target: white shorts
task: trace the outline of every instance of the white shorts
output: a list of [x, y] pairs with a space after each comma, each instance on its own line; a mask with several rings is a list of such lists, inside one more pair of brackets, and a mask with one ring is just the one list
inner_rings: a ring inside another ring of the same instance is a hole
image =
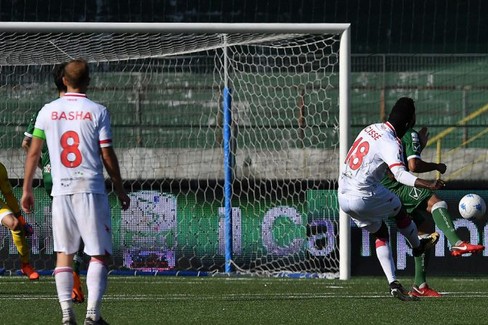
[[1, 226], [1, 222], [4, 217], [10, 214], [13, 214], [8, 205], [4, 203], [0, 205], [0, 224]]
[[81, 237], [84, 243], [84, 251], [87, 255], [92, 256], [112, 254], [112, 231], [110, 209], [107, 194], [78, 193], [69, 195], [54, 196], [52, 207], [52, 223], [54, 246], [54, 251], [68, 254], [72, 254], [78, 251]]
[[358, 227], [362, 228], [366, 228], [369, 232], [374, 233], [379, 229], [384, 219], [390, 217], [397, 215], [402, 205], [400, 200], [394, 193], [379, 184], [374, 191], [374, 194], [369, 196], [338, 190], [338, 198], [340, 209], [351, 217]]

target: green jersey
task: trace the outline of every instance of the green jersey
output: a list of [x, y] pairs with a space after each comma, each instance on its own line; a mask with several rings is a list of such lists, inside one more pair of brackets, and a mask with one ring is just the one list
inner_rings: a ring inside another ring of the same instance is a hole
[[[405, 207], [408, 213], [411, 213], [422, 204], [422, 208], [427, 198], [427, 200], [433, 195], [431, 190], [417, 188], [405, 185], [396, 181], [388, 170], [381, 183], [397, 195], [398, 195], [402, 203]], [[411, 127], [402, 138], [403, 156], [404, 162], [408, 169], [408, 159], [421, 158], [421, 153], [422, 149], [418, 132]]]
[[[45, 189], [48, 194], [51, 195], [52, 183], [51, 171], [51, 167], [48, 149], [46, 144], [44, 144], [41, 154], [41, 164], [43, 180]], [[29, 122], [29, 124], [24, 134], [27, 137], [31, 138], [34, 131], [35, 122], [38, 114], [40, 110], [34, 113]]]
[[[408, 170], [408, 159], [415, 158], [419, 158], [422, 150], [420, 143], [419, 135], [417, 131], [412, 128], [410, 128], [405, 134], [401, 140], [403, 149], [403, 162]], [[396, 181], [388, 170], [381, 183], [386, 187], [390, 189], [394, 188], [403, 184]]]

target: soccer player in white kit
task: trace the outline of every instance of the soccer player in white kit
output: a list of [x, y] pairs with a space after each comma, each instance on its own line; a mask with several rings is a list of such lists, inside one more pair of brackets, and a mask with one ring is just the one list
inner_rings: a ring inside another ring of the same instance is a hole
[[418, 298], [410, 295], [396, 279], [394, 262], [389, 245], [389, 231], [383, 219], [394, 216], [398, 230], [408, 241], [412, 247], [414, 256], [419, 256], [438, 241], [439, 235], [435, 232], [425, 239], [419, 240], [416, 225], [407, 214], [398, 197], [382, 185], [381, 181], [388, 167], [398, 182], [406, 185], [435, 190], [442, 188], [445, 184], [442, 180], [427, 181], [416, 177], [407, 170], [403, 161], [401, 138], [414, 122], [415, 108], [412, 98], [403, 97], [398, 100], [393, 107], [386, 122], [369, 125], [360, 132], [351, 147], [341, 168], [339, 180], [338, 197], [340, 208], [351, 217], [358, 227], [368, 230], [375, 238], [377, 256], [390, 286], [390, 291], [393, 296], [403, 300], [417, 300]]
[[108, 271], [107, 264], [112, 251], [111, 218], [103, 171], [105, 167], [113, 183], [115, 191], [124, 210], [129, 207], [130, 200], [123, 187], [118, 161], [112, 146], [112, 138], [109, 113], [105, 107], [88, 99], [85, 94], [90, 80], [88, 64], [83, 60], [72, 60], [65, 67], [63, 81], [68, 88], [65, 96], [45, 105], [40, 111], [36, 120], [32, 142], [26, 158], [22, 201], [22, 209], [27, 213], [33, 212], [34, 200], [32, 183], [44, 140], [47, 142], [51, 164], [53, 184], [52, 224], [54, 244], [54, 249], [57, 254], [56, 267], [54, 272], [57, 291], [63, 315], [62, 324], [76, 324], [71, 295], [73, 284], [72, 266], [74, 254], [77, 252], [81, 237], [85, 245], [85, 253], [91, 257], [87, 275], [88, 300], [85, 324], [107, 324], [100, 316], [101, 301], [106, 288]]

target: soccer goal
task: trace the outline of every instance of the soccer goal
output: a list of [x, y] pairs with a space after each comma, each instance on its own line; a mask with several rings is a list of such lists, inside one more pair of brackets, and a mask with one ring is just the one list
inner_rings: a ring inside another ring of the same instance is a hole
[[[270, 275], [336, 277], [347, 280], [350, 275], [350, 220], [339, 212], [336, 193], [339, 161], [345, 157], [349, 141], [350, 25], [344, 24], [67, 23], [0, 23], [0, 56], [2, 108], [1, 161], [5, 164], [20, 200], [24, 155], [20, 147], [24, 131], [31, 115], [57, 96], [50, 72], [56, 64], [81, 57], [89, 62], [91, 71], [90, 98], [107, 106], [111, 114], [115, 145], [126, 186], [132, 198], [131, 209], [121, 213], [114, 195], [110, 192], [113, 220], [114, 252], [112, 270], [122, 272], [228, 272]], [[36, 233], [32, 240], [32, 260], [38, 269], [53, 268], [52, 239], [50, 232], [50, 201], [39, 180], [36, 192], [37, 203], [35, 213], [26, 217], [34, 224]], [[7, 232], [2, 228], [1, 260], [7, 270], [15, 270], [19, 267], [16, 251]]]

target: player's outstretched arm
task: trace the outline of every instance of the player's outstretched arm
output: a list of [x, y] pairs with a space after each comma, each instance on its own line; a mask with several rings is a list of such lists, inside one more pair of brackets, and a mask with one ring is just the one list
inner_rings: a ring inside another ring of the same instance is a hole
[[127, 210], [130, 205], [130, 199], [126, 193], [123, 184], [121, 176], [120, 171], [118, 160], [113, 147], [102, 147], [101, 152], [102, 160], [107, 171], [113, 183], [116, 193], [121, 204], [123, 210]]
[[419, 158], [412, 158], [408, 160], [408, 167], [411, 172], [421, 173], [433, 171], [438, 171], [442, 174], [444, 174], [447, 168], [446, 164], [440, 163], [426, 162]]
[[[433, 171], [437, 171], [444, 175], [447, 168], [445, 164], [441, 163], [427, 162], [423, 160], [420, 156], [421, 153], [426, 146], [428, 141], [429, 133], [427, 128], [423, 127], [417, 132], [418, 136], [418, 143], [419, 144], [415, 145], [416, 139], [412, 133], [412, 138], [410, 141], [402, 139], [403, 146], [405, 151], [407, 152], [407, 156], [413, 156], [408, 159], [408, 167], [409, 171], [417, 173], [421, 173]], [[417, 155], [416, 158], [413, 154]]]
[[444, 181], [440, 179], [432, 180], [428, 180], [417, 178], [415, 181], [414, 187], [423, 188], [431, 190], [437, 190], [441, 189], [445, 187], [445, 183]]

